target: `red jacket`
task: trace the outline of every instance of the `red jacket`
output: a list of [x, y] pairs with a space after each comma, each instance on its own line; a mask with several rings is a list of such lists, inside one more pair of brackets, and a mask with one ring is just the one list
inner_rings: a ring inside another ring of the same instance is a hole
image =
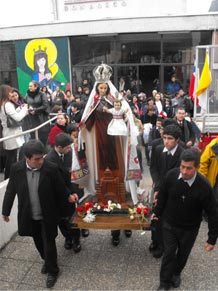
[[50, 131], [48, 137], [48, 144], [52, 147], [54, 147], [55, 143], [55, 137], [60, 133], [64, 132], [64, 128], [59, 127], [57, 124], [53, 126]]

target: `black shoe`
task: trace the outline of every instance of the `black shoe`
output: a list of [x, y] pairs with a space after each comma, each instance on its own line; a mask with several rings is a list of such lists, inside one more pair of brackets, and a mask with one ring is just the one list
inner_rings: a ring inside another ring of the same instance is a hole
[[174, 288], [178, 288], [179, 287], [181, 283], [181, 279], [180, 275], [173, 275], [172, 280], [172, 285]]
[[78, 242], [74, 242], [72, 245], [72, 247], [75, 253], [77, 253], [81, 251], [81, 245], [79, 241]]
[[46, 267], [44, 263], [41, 269], [41, 274], [47, 274], [48, 273]]
[[84, 237], [88, 237], [89, 235], [89, 230], [87, 229], [82, 229], [81, 231], [81, 235]]
[[68, 250], [72, 249], [73, 245], [72, 240], [69, 239], [65, 239], [65, 241], [64, 246], [66, 250]]
[[151, 242], [151, 244], [149, 246], [149, 251], [152, 252], [157, 249], [157, 244], [153, 242]]
[[120, 242], [120, 238], [118, 237], [112, 237], [112, 245], [114, 246], [118, 246]]
[[129, 238], [132, 236], [132, 231], [130, 230], [124, 230], [125, 235], [128, 239]]
[[172, 287], [171, 286], [170, 284], [163, 284], [161, 283], [158, 288], [157, 290], [168, 290]]
[[155, 249], [152, 253], [153, 257], [156, 258], [161, 258], [163, 254], [163, 249], [162, 248], [159, 248]]
[[55, 284], [57, 280], [58, 274], [50, 274], [49, 272], [47, 277], [46, 284], [47, 289], [48, 288], [52, 288]]

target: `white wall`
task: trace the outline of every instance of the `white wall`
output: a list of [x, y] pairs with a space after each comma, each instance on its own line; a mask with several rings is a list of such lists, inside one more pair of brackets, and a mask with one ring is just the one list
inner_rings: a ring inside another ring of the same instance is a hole
[[[11, 238], [17, 231], [17, 199], [15, 199], [14, 203], [10, 216], [10, 220], [8, 223], [4, 222], [1, 214], [0, 221], [0, 248], [2, 248], [5, 244], [9, 242]], [[8, 181], [9, 180], [7, 180], [0, 183], [0, 208], [2, 211], [2, 206], [4, 195]]]
[[132, 18], [162, 16], [189, 15], [207, 14], [212, 0], [163, 0], [137, 0], [102, 0], [100, 1], [86, 0], [10, 0], [0, 0], [0, 7], [1, 14], [0, 21], [0, 27], [5, 27], [38, 24], [46, 24], [58, 21], [59, 22], [97, 20], [103, 19]]

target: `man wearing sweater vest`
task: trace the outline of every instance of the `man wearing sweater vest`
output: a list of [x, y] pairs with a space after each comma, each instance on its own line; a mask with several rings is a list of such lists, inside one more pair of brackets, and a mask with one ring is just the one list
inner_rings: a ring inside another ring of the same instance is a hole
[[180, 168], [171, 169], [166, 176], [158, 194], [158, 199], [152, 219], [158, 220], [161, 216], [164, 218], [162, 230], [163, 234], [164, 250], [160, 273], [160, 285], [158, 290], [168, 290], [172, 287], [176, 288], [180, 286], [181, 280], [180, 275], [186, 264], [188, 258], [197, 236], [202, 219], [202, 212], [205, 211], [208, 217], [208, 224], [209, 230], [208, 235], [208, 239], [205, 245], [205, 251], [209, 251], [213, 250], [215, 244], [218, 236], [218, 214], [212, 188], [208, 182], [197, 170], [199, 165], [200, 155], [196, 149], [187, 149], [181, 154], [180, 161], [181, 159]]

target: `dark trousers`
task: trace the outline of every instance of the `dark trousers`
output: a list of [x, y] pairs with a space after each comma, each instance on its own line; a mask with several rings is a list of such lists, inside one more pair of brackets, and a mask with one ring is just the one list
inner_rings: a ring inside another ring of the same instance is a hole
[[216, 182], [214, 186], [213, 191], [216, 202], [217, 210], [218, 208], [218, 176], [216, 179]]
[[165, 222], [163, 222], [162, 232], [163, 234], [164, 252], [161, 265], [160, 276], [160, 284], [170, 284], [173, 275], [179, 275], [182, 271], [186, 264], [188, 258], [197, 236], [199, 228], [195, 229], [187, 230], [180, 228], [172, 226]]
[[59, 228], [62, 234], [65, 238], [66, 240], [73, 241], [77, 243], [79, 242], [80, 238], [80, 229], [72, 229], [71, 224], [70, 226], [69, 220], [64, 218], [65, 219], [61, 219], [59, 223]]
[[72, 226], [69, 222], [70, 218], [74, 215], [75, 211], [75, 204], [69, 203], [68, 212], [68, 217], [64, 218], [61, 219], [58, 226], [63, 236], [64, 236], [66, 240], [73, 241], [77, 243], [79, 242], [80, 238], [80, 229], [76, 229], [72, 228]]
[[163, 249], [163, 245], [162, 230], [162, 221], [160, 218], [157, 222], [157, 220], [152, 220], [151, 225], [151, 238], [152, 242], [155, 246], [156, 248]]
[[52, 274], [56, 274], [60, 271], [59, 270], [57, 263], [57, 250], [56, 245], [55, 238], [51, 238], [47, 236], [45, 229], [45, 227], [43, 221], [39, 220], [40, 221], [34, 220], [33, 221], [33, 239], [36, 247], [41, 257], [45, 262], [45, 264], [47, 272]]
[[13, 150], [5, 150], [5, 155], [6, 159], [5, 164], [5, 170], [4, 179], [7, 180], [5, 179], [9, 178], [10, 174], [10, 170], [13, 163], [17, 162], [17, 151], [19, 150], [15, 149]]
[[[0, 153], [0, 174], [2, 172], [4, 172], [5, 167], [6, 159], [5, 155], [1, 155], [3, 153]], [[2, 151], [4, 150], [0, 148], [0, 151]]]

